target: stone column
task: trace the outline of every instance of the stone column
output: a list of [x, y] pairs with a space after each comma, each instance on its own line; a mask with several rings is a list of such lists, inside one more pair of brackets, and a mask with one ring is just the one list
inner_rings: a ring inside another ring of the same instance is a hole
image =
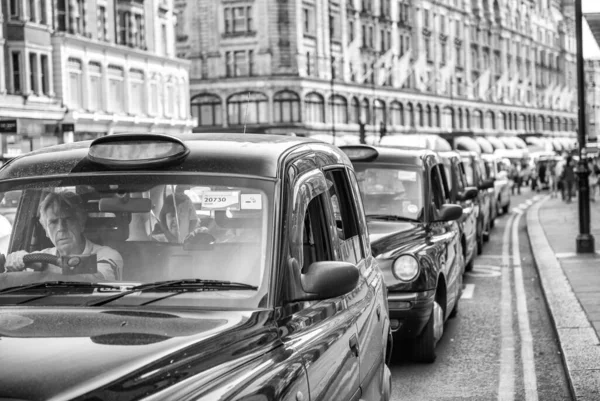
[[108, 66], [108, 62], [104, 61], [102, 63], [101, 77], [103, 90], [102, 103], [102, 110], [108, 112], [109, 90]]
[[89, 60], [87, 57], [82, 59], [82, 80], [83, 100], [82, 105], [84, 110], [90, 110], [90, 96], [93, 95], [90, 90], [89, 85]]
[[27, 8], [27, 0], [20, 0], [20, 12], [21, 20], [26, 21], [27, 21], [31, 18], [29, 18], [29, 13], [26, 13]]
[[43, 72], [43, 67], [41, 61], [41, 53], [37, 53], [36, 55], [37, 71], [37, 75], [35, 78], [37, 82], [38, 94], [40, 96], [44, 95], [43, 89], [42, 78], [44, 71]]

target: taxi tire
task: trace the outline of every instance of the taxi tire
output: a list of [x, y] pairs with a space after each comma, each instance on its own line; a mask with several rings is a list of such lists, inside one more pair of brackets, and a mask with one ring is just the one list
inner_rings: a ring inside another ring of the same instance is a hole
[[[435, 350], [436, 345], [435, 332], [435, 305], [436, 303], [440, 309], [441, 307], [435, 300], [429, 319], [422, 333], [418, 337], [413, 340], [412, 349], [412, 360], [416, 362], [425, 363], [433, 363], [437, 357]], [[442, 331], [442, 337], [444, 324], [441, 322]], [[442, 310], [442, 321], [443, 319], [443, 308]]]
[[510, 206], [510, 203], [504, 206], [503, 207], [502, 209], [504, 214], [507, 214], [509, 210]]

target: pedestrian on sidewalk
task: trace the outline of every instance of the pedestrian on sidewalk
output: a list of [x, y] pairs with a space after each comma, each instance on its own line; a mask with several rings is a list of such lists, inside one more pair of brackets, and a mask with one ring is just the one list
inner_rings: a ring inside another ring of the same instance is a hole
[[571, 203], [573, 192], [575, 180], [575, 175], [574, 168], [575, 170], [574, 161], [571, 155], [566, 157], [565, 163], [562, 174], [563, 190], [564, 194], [563, 198], [567, 203]]
[[557, 195], [558, 186], [557, 165], [557, 160], [553, 159], [549, 161], [548, 169], [548, 173], [549, 189], [551, 197], [551, 198], [555, 198]]

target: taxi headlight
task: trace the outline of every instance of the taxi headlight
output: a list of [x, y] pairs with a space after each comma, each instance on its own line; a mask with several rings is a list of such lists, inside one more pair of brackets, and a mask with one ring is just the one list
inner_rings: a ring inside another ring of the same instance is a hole
[[393, 273], [396, 278], [402, 281], [408, 282], [415, 279], [419, 271], [419, 265], [417, 261], [413, 256], [409, 255], [402, 255], [394, 261], [392, 268]]

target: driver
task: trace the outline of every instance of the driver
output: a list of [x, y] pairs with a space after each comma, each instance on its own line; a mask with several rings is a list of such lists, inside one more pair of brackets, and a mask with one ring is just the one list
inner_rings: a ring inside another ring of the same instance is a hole
[[[87, 214], [84, 208], [82, 199], [76, 194], [72, 192], [64, 192], [60, 193], [49, 193], [39, 206], [39, 221], [44, 228], [48, 237], [55, 246], [35, 253], [45, 253], [60, 256], [97, 254], [97, 272], [93, 275], [99, 279], [114, 280], [119, 278], [123, 267], [123, 260], [121, 255], [115, 250], [109, 247], [96, 244], [85, 238], [83, 232], [87, 218]], [[9, 271], [21, 271], [25, 269], [23, 257], [29, 253], [25, 251], [17, 251], [7, 255], [5, 267]], [[62, 273], [59, 266], [49, 265], [47, 271], [54, 273]]]

